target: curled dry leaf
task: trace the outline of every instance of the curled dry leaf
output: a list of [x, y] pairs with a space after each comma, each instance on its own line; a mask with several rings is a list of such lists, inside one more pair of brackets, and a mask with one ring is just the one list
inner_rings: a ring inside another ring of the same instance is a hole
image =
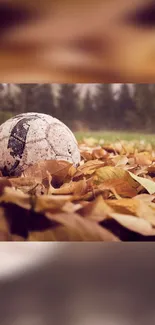
[[108, 158], [109, 155], [108, 154], [103, 148], [97, 148], [99, 149], [94, 149], [92, 152], [92, 158], [95, 159], [103, 159], [101, 160]]
[[23, 241], [22, 242], [26, 240], [22, 237], [17, 235], [12, 235], [11, 241], [15, 241], [16, 242], [21, 241], [19, 242]]
[[134, 197], [137, 193], [138, 183], [134, 181], [128, 172], [118, 167], [115, 167], [107, 166], [105, 167], [100, 168], [95, 172], [94, 177], [94, 184], [99, 185], [97, 186], [101, 189], [115, 189], [116, 192], [120, 195], [127, 197]]
[[12, 187], [12, 184], [10, 180], [6, 178], [2, 177], [0, 177], [0, 195], [2, 195], [4, 191], [5, 188], [8, 187]]
[[69, 214], [70, 213], [64, 214], [58, 214], [52, 215], [54, 214], [47, 213], [46, 215], [50, 220], [58, 222], [69, 230], [73, 237], [73, 233], [75, 236], [76, 240], [83, 241], [107, 241], [105, 242], [114, 241], [119, 241], [118, 238], [111, 233], [107, 230], [100, 226], [96, 223], [94, 221], [88, 220], [83, 219], [82, 217], [75, 213]]
[[136, 164], [142, 166], [147, 166], [151, 165], [152, 161], [153, 161], [153, 157], [152, 157], [151, 153], [147, 152], [139, 152], [141, 153], [137, 153], [134, 155]]
[[93, 157], [92, 152], [86, 151], [83, 152], [82, 150], [81, 155], [81, 156], [84, 160], [85, 161], [89, 161], [93, 160]]
[[103, 166], [104, 166], [104, 162], [102, 162], [98, 160], [92, 160], [87, 162], [83, 165], [78, 168], [76, 173], [74, 174], [74, 178], [75, 180], [80, 177], [85, 176], [89, 176], [93, 174], [96, 170], [97, 169]]
[[30, 208], [31, 210], [31, 199], [30, 195], [27, 195], [22, 192], [23, 191], [13, 189], [13, 188], [6, 187], [2, 196], [0, 196], [0, 203], [9, 203], [14, 204], [21, 207], [29, 210]]
[[48, 173], [51, 175], [54, 182], [54, 183], [58, 184], [62, 184], [65, 179], [67, 176], [70, 169], [72, 165], [68, 162], [64, 161], [52, 160], [48, 160], [46, 161], [41, 161], [34, 165], [29, 167], [24, 171], [23, 175], [26, 177], [31, 177], [35, 178], [36, 181], [41, 182], [48, 177]]
[[136, 196], [135, 195], [135, 200], [136, 198], [147, 202], [153, 202], [151, 201], [155, 200], [155, 193], [154, 195], [144, 194], [140, 194]]
[[66, 196], [60, 195], [56, 196], [52, 195], [45, 195], [41, 196], [37, 196], [35, 199], [34, 204], [34, 211], [37, 212], [42, 212], [44, 213], [48, 211], [50, 212], [50, 211], [54, 212], [55, 211], [60, 211], [62, 207], [63, 207], [66, 202], [70, 202], [72, 198], [71, 196]]
[[86, 180], [87, 179], [84, 179], [76, 182], [72, 181], [69, 183], [64, 184], [58, 189], [53, 189], [53, 194], [61, 194], [59, 195], [68, 194], [72, 194], [81, 196], [87, 193], [88, 184]]
[[137, 198], [131, 199], [126, 199], [112, 200], [108, 200], [107, 203], [110, 207], [112, 207], [115, 212], [123, 214], [130, 214], [146, 220], [150, 222], [151, 225], [155, 226], [155, 203], [153, 203], [149, 202], [144, 201], [137, 196]]
[[130, 230], [138, 233], [145, 236], [150, 236], [155, 235], [155, 231], [151, 226], [149, 222], [143, 219], [136, 218], [135, 216], [131, 215], [126, 215], [115, 213], [111, 213], [111, 217], [118, 222], [123, 226], [129, 229]]
[[155, 176], [155, 164], [153, 164], [153, 165], [148, 167], [148, 174], [151, 174]]
[[6, 241], [11, 240], [11, 236], [9, 227], [9, 223], [6, 217], [5, 216], [5, 211], [1, 206], [0, 209], [0, 241]]
[[34, 189], [35, 189], [38, 184], [37, 180], [33, 177], [21, 177], [17, 178], [10, 178], [9, 180], [13, 188], [21, 190], [25, 193], [27, 193], [33, 190]]
[[82, 208], [79, 212], [83, 217], [88, 218], [89, 218], [98, 222], [100, 222], [107, 218], [107, 215], [108, 217], [110, 213], [114, 212], [114, 211], [106, 202], [103, 198], [102, 195], [99, 195], [94, 201], [89, 204], [88, 204]]
[[119, 166], [125, 167], [127, 164], [129, 160], [124, 154], [124, 156], [118, 155], [111, 158], [111, 159], [114, 164], [116, 167], [121, 167]]
[[151, 180], [137, 176], [134, 174], [130, 172], [129, 171], [130, 176], [135, 180], [147, 190], [149, 194], [155, 194], [155, 182]]

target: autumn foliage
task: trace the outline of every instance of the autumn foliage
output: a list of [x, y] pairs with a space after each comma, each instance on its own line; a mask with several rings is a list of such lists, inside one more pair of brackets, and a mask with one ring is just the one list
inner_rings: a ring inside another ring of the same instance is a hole
[[111, 144], [96, 143], [95, 139], [88, 138], [79, 143], [81, 155], [81, 165], [77, 168], [73, 167], [70, 163], [63, 161], [43, 161], [31, 166], [18, 178], [12, 177], [13, 178], [0, 176], [0, 241], [108, 241], [150, 241], [155, 239], [155, 152], [150, 144], [146, 144], [142, 142], [118, 142]]

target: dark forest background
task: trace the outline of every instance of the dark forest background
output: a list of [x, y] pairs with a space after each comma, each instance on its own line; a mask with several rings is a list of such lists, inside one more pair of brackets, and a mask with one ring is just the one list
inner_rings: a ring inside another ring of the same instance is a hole
[[53, 85], [49, 84], [0, 84], [0, 124], [15, 114], [27, 112], [40, 112], [48, 114], [58, 118], [69, 126], [73, 131], [82, 130], [122, 130], [150, 132], [154, 132], [155, 118], [155, 84], [121, 84], [117, 91], [114, 88], [112, 84], [97, 84], [93, 92], [88, 88], [82, 97], [80, 89], [76, 84], [59, 84], [56, 92]]

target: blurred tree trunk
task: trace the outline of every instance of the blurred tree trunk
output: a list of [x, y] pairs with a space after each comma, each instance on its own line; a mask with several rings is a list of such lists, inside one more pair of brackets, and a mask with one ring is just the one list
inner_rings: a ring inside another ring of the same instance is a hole
[[115, 118], [116, 110], [116, 102], [114, 96], [113, 90], [112, 88], [112, 84], [99, 84], [97, 87], [96, 95], [94, 97], [95, 102], [95, 106], [96, 114], [95, 113], [96, 118], [95, 118], [97, 126], [98, 127], [102, 129], [111, 129], [114, 127], [116, 127], [117, 122]]
[[58, 116], [60, 119], [61, 120], [70, 127], [73, 128], [74, 126], [74, 121], [78, 120], [79, 118], [79, 92], [77, 88], [76, 84], [61, 84], [60, 87], [58, 96], [57, 101]]

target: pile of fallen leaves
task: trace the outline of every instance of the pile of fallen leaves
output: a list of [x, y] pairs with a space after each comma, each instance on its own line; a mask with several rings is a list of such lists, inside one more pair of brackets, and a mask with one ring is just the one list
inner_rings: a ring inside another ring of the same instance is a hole
[[155, 152], [150, 144], [146, 144], [142, 141], [138, 143], [136, 142], [125, 142], [121, 141], [108, 145], [101, 141], [97, 143], [95, 139], [88, 138], [79, 144], [81, 154], [81, 165], [77, 168], [67, 162], [54, 160], [38, 162], [38, 164], [31, 166], [18, 178], [12, 177], [0, 177], [0, 241], [6, 241], [119, 241], [148, 241], [155, 240]]

